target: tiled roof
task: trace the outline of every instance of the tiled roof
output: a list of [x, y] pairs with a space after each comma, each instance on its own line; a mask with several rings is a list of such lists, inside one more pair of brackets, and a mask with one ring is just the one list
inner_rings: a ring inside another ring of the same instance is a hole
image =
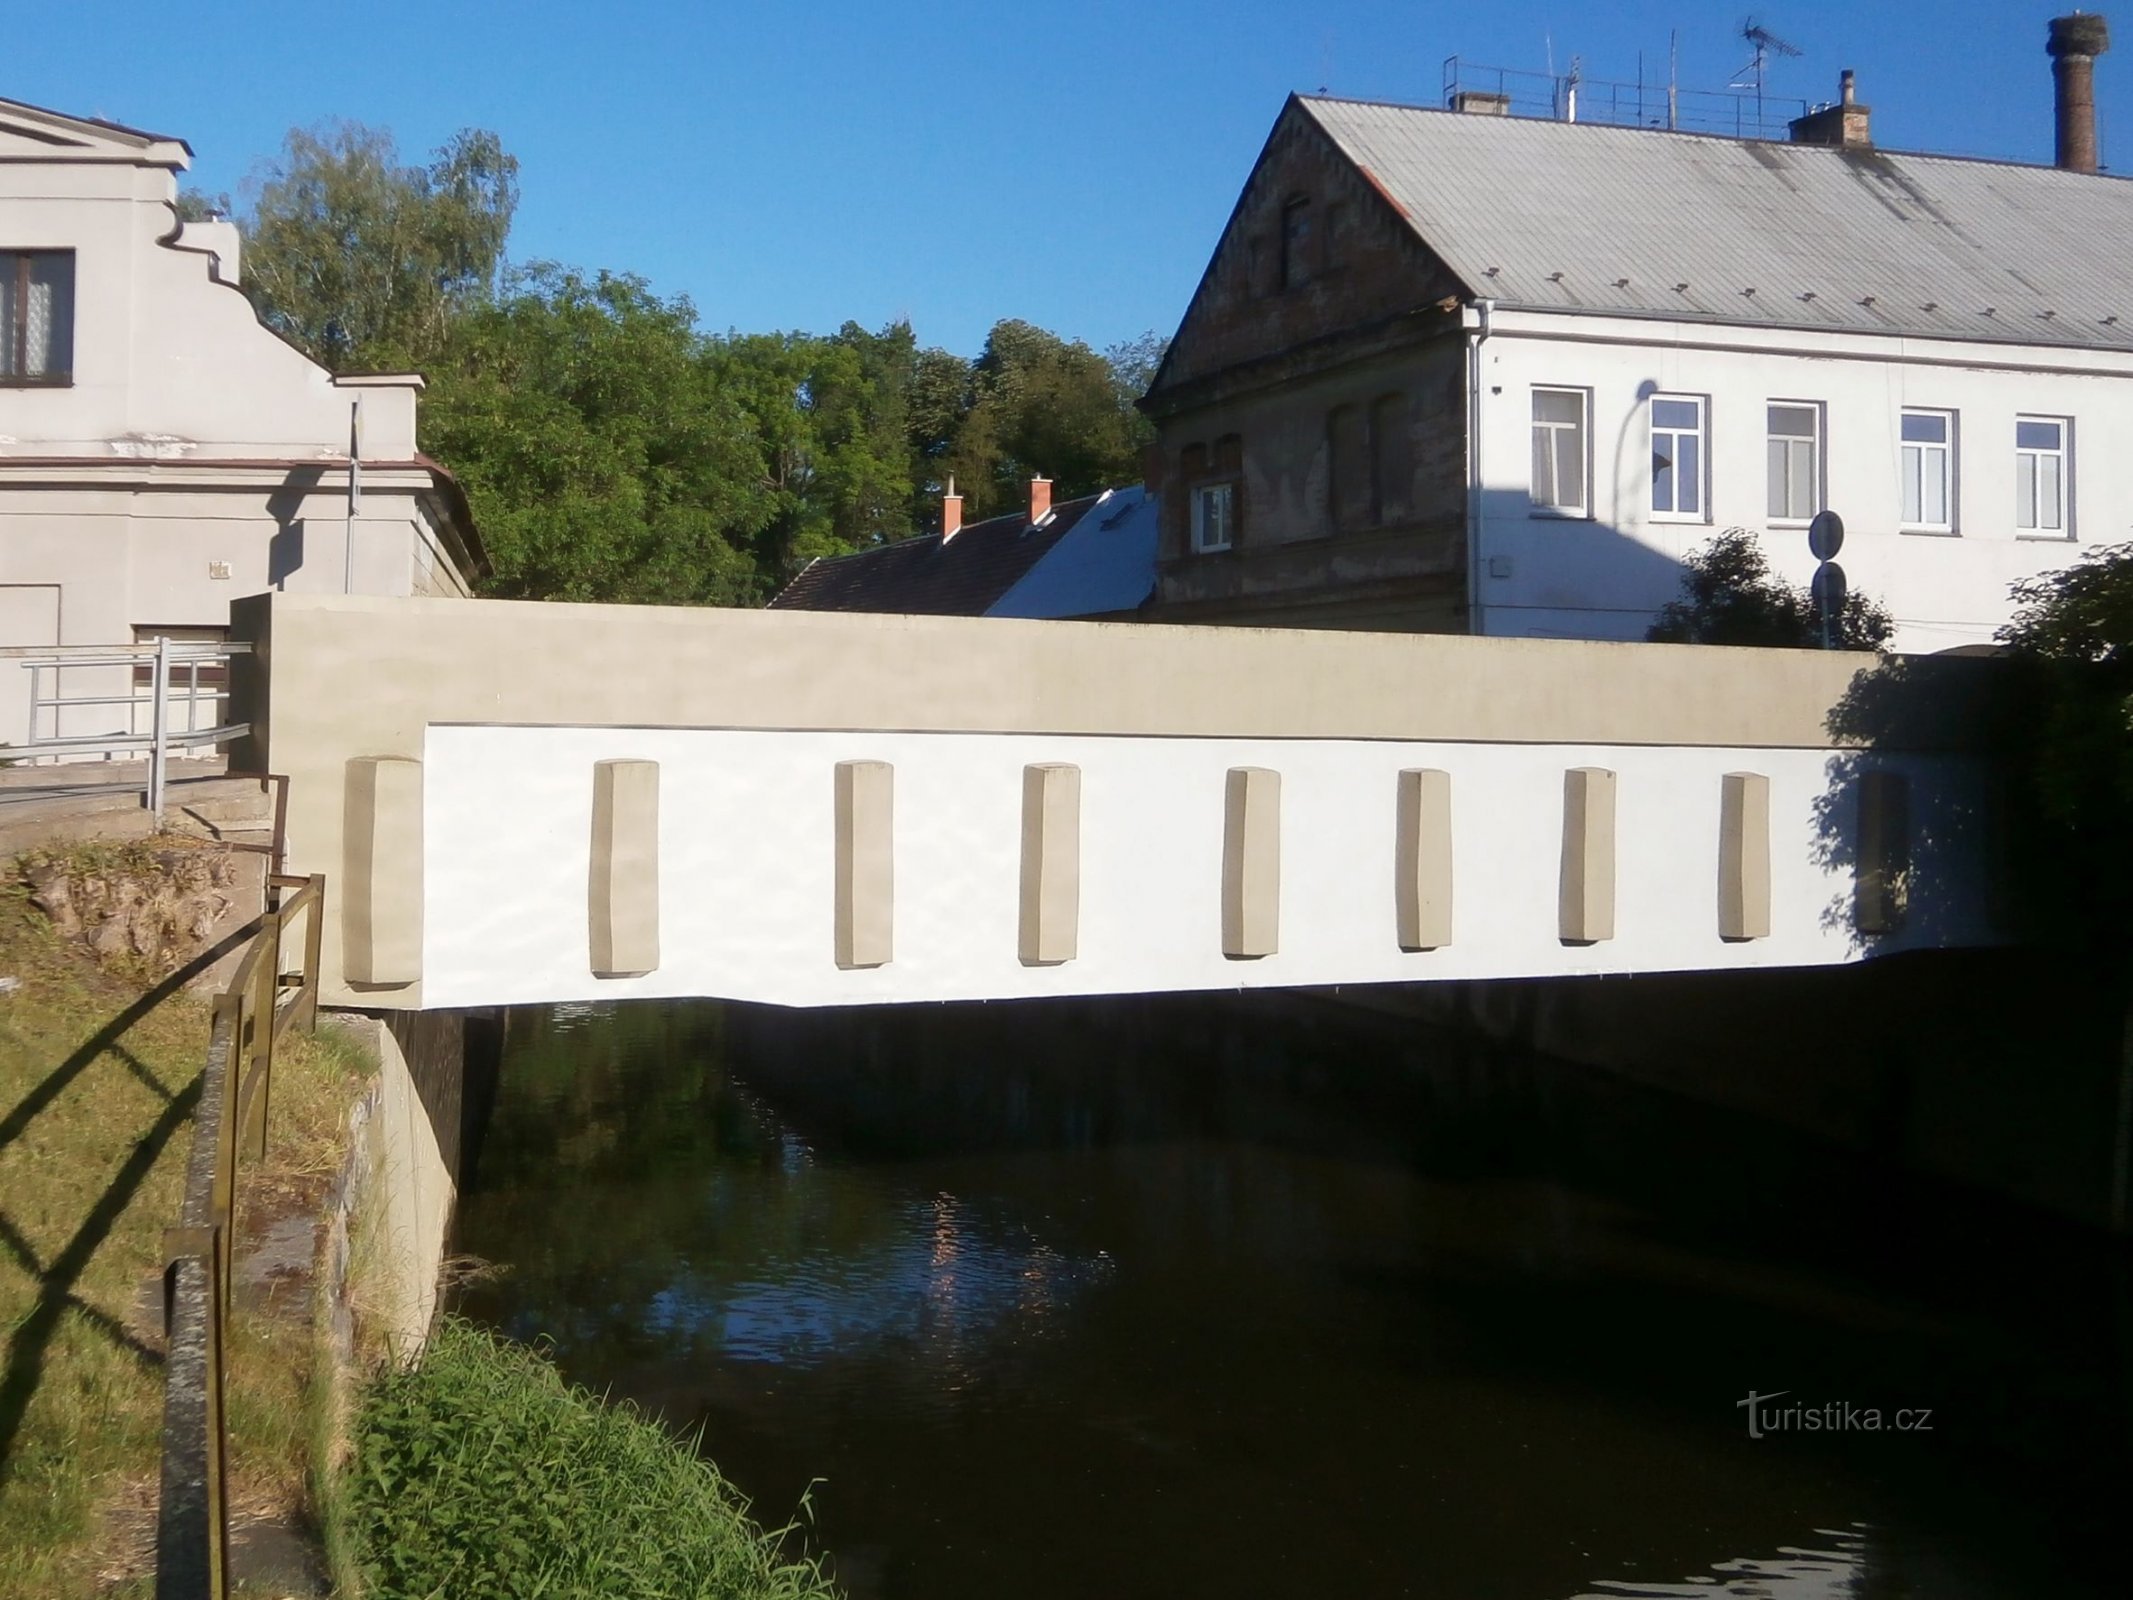
[[982, 616], [1103, 497], [1091, 496], [1055, 505], [1046, 521], [1033, 526], [1022, 511], [967, 525], [945, 543], [938, 534], [915, 537], [810, 564], [770, 601], [771, 608], [937, 615]]
[[1298, 102], [1474, 294], [1514, 308], [2080, 347], [2133, 348], [2133, 182], [2007, 162], [1802, 145], [1299, 96]]

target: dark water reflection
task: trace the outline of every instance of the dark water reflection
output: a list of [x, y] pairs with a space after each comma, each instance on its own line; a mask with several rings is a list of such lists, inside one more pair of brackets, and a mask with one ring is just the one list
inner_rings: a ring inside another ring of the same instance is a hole
[[[522, 1338], [551, 1338], [566, 1373], [705, 1431], [706, 1450], [776, 1520], [811, 1490], [814, 1537], [857, 1597], [1174, 1595], [1511, 1596], [2022, 1596], [2125, 1593], [2112, 1561], [2126, 1480], [2122, 1278], [2101, 1248], [1942, 1192], [1892, 1183], [1800, 1142], [1570, 1072], [1291, 1002], [1179, 1000], [805, 1015], [703, 1006], [568, 1008], [514, 1017], [495, 1116], [463, 1214], [461, 1247], [511, 1269], [467, 1294], [464, 1308]], [[1885, 1432], [1747, 1434], [1748, 1392], [1879, 1410]], [[1931, 1409], [1930, 1432], [1892, 1432], [1896, 1409]]]

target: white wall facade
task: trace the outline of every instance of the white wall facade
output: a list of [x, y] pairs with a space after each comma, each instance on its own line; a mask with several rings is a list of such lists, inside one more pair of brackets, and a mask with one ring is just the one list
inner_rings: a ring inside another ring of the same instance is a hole
[[[1849, 755], [1822, 750], [1436, 742], [432, 725], [422, 744], [423, 1005], [450, 1007], [652, 996], [717, 996], [804, 1006], [1834, 964], [1902, 948], [1987, 942], [1979, 774], [1952, 757]], [[595, 977], [587, 950], [594, 762], [658, 762], [659, 967], [641, 977]], [[834, 961], [834, 766], [861, 759], [893, 766], [894, 959], [879, 967], [843, 971]], [[1060, 965], [1024, 965], [1017, 944], [1024, 765], [1060, 761], [1081, 767], [1078, 954]], [[1281, 773], [1279, 950], [1256, 960], [1226, 959], [1220, 943], [1225, 773], [1242, 765]], [[1416, 766], [1451, 773], [1453, 938], [1443, 949], [1409, 953], [1398, 947], [1394, 884], [1398, 772]], [[1865, 760], [1910, 776], [1913, 906], [1901, 932], [1870, 939], [1851, 919], [1856, 773]], [[1586, 946], [1558, 936], [1566, 769], [1588, 765], [1618, 772], [1615, 937]], [[1736, 770], [1770, 778], [1771, 934], [1742, 942], [1721, 939], [1718, 918], [1721, 778]]]
[[[1822, 503], [1842, 515], [1847, 533], [1839, 558], [1853, 589], [1881, 601], [1897, 622], [1893, 648], [1918, 653], [1988, 643], [2011, 614], [2010, 584], [2079, 561], [2083, 550], [2133, 538], [2133, 458], [2120, 443], [2133, 435], [2133, 357], [2121, 352], [1776, 330], [1606, 317], [1497, 312], [1480, 344], [1475, 583], [1483, 633], [1505, 636], [1641, 639], [1657, 609], [1677, 597], [1681, 557], [1731, 526], [1755, 530], [1777, 574], [1803, 585], [1814, 571], [1803, 520], [1775, 521], [1769, 514], [1766, 409], [1771, 402], [1814, 402], [1823, 412]], [[1532, 392], [1536, 385], [1588, 391], [1590, 516], [1568, 518], [1532, 509]], [[1692, 521], [1653, 514], [1649, 398], [1653, 393], [1704, 398], [1708, 460], [1705, 506]], [[1908, 407], [1955, 414], [1953, 531], [1902, 532], [1900, 415]], [[2016, 418], [2061, 418], [2069, 422], [2068, 532], [2052, 537], [2016, 528]]]
[[[228, 224], [178, 226], [177, 177], [190, 155], [179, 143], [0, 102], [0, 249], [72, 252], [72, 366], [63, 383], [0, 383], [0, 646], [131, 644], [143, 628], [225, 628], [232, 597], [269, 590], [460, 596], [468, 593], [468, 537], [456, 492], [416, 451], [417, 376], [337, 378], [262, 326], [237, 282], [242, 265]], [[0, 658], [0, 745], [23, 737], [27, 674]], [[351, 582], [347, 540], [347, 466], [352, 410], [357, 414], [365, 471]]]

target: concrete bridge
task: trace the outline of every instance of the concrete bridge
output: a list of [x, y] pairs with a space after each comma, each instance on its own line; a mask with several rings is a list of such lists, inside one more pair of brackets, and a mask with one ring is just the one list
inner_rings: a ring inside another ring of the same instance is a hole
[[1981, 663], [1914, 661], [1903, 693], [1941, 711], [1858, 749], [1829, 731], [1839, 705], [1872, 706], [1882, 670], [1862, 656], [1541, 640], [276, 595], [239, 603], [236, 634], [256, 644], [235, 689], [257, 732], [237, 761], [290, 775], [289, 870], [330, 872], [340, 910], [325, 934], [327, 1002], [385, 1008], [447, 1008], [623, 997], [720, 996], [801, 1006], [1838, 964], [1900, 949], [1993, 942], [1989, 783], [1954, 735]]

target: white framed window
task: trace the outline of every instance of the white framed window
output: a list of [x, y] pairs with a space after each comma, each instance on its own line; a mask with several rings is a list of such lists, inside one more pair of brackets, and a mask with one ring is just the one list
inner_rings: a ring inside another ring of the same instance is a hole
[[1589, 430], [1590, 391], [1579, 389], [1535, 387], [1532, 392], [1532, 473], [1530, 496], [1535, 509], [1560, 515], [1580, 517], [1590, 515]]
[[2016, 528], [2022, 533], [2062, 538], [2070, 534], [2069, 489], [2071, 457], [2071, 425], [2068, 419], [2026, 416], [2016, 418]]
[[1767, 406], [1768, 516], [1774, 522], [1807, 522], [1823, 509], [1823, 454], [1824, 412], [1820, 402], [1770, 401]]
[[1905, 409], [1900, 418], [1900, 460], [1903, 527], [1911, 530], [1945, 532], [1954, 530], [1956, 467], [1956, 416], [1949, 411]]
[[1235, 483], [1226, 481], [1199, 486], [1193, 490], [1191, 500], [1191, 534], [1193, 550], [1202, 554], [1231, 549], [1235, 527]]
[[1655, 520], [1706, 521], [1707, 495], [1707, 442], [1708, 402], [1702, 397], [1656, 394], [1649, 401], [1651, 452], [1651, 511]]
[[0, 386], [66, 385], [72, 378], [75, 260], [72, 250], [0, 250]]

